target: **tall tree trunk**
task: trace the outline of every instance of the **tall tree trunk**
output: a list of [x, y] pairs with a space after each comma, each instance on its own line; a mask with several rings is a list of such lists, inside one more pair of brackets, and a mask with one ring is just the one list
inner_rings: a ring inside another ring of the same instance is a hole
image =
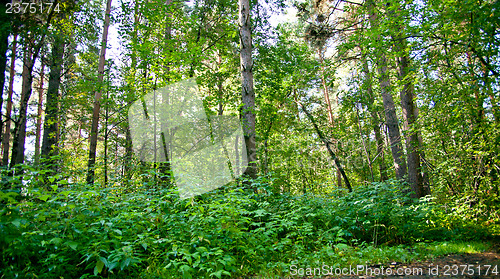
[[[409, 70], [409, 58], [406, 52], [403, 56], [398, 57], [399, 79], [404, 82], [403, 88], [400, 92], [400, 96], [404, 121], [404, 128], [406, 136], [407, 161], [408, 171], [408, 181], [411, 188], [417, 197], [422, 197], [428, 194], [423, 186], [423, 181], [419, 150], [419, 134], [415, 127], [416, 121], [416, 115], [414, 101], [414, 90], [413, 79]], [[399, 51], [404, 51], [406, 45], [402, 44], [400, 47]]]
[[12, 98], [13, 96], [13, 87], [15, 75], [15, 64], [17, 48], [17, 34], [14, 35], [11, 52], [11, 57], [10, 70], [8, 91], [8, 95], [6, 107], [6, 112], [5, 114], [7, 118], [5, 124], [5, 132], [2, 139], [2, 150], [3, 152], [2, 165], [6, 166], [8, 165], [9, 147], [10, 144], [11, 126]]
[[20, 164], [24, 162], [24, 157], [26, 133], [26, 123], [28, 103], [32, 92], [32, 87], [33, 77], [32, 72], [35, 58], [33, 54], [33, 50], [30, 42], [31, 38], [27, 38], [26, 47], [23, 60], [22, 83], [22, 90], [20, 104], [19, 116], [15, 124], [11, 158], [10, 167], [14, 167], [16, 164]]
[[96, 155], [98, 132], [99, 120], [100, 104], [100, 100], [102, 96], [102, 85], [104, 73], [105, 63], [105, 59], [107, 43], [108, 32], [110, 21], [111, 6], [112, 0], [107, 0], [107, 5], [106, 7], [104, 24], [102, 37], [100, 53], [98, 71], [98, 88], [96, 88], [94, 105], [92, 117], [92, 124], [90, 136], [89, 158], [88, 161], [87, 183], [94, 183], [95, 175], [95, 167]]
[[61, 82], [61, 73], [63, 65], [63, 60], [65, 44], [61, 36], [55, 36], [55, 39], [52, 45], [51, 58], [49, 66], [50, 68], [48, 85], [45, 109], [45, 117], [43, 127], [44, 132], [43, 134], [41, 152], [41, 157], [46, 160], [51, 169], [55, 171], [55, 161], [51, 161], [51, 156], [58, 154], [58, 122], [60, 117], [59, 108], [59, 90]]
[[[397, 179], [405, 179], [407, 170], [406, 169], [406, 163], [403, 158], [404, 154], [401, 142], [401, 138], [396, 111], [393, 98], [391, 94], [391, 87], [388, 67], [387, 64], [387, 59], [382, 49], [376, 50], [377, 64], [377, 68], [379, 76], [379, 79], [385, 114], [386, 121], [386, 125], [388, 129], [390, 145]], [[375, 29], [375, 32], [378, 32], [378, 17], [374, 10], [375, 10], [373, 0], [368, 0], [369, 14], [369, 18], [372, 29]], [[377, 41], [381, 42], [382, 40], [381, 36], [377, 35]]]
[[[127, 120], [125, 123], [125, 151], [124, 174], [127, 185], [132, 177], [132, 166], [133, 148], [132, 139], [129, 122]], [[134, 27], [131, 38], [132, 44], [131, 62], [130, 71], [133, 76], [133, 80], [135, 81], [137, 63], [137, 59], [136, 50], [138, 29], [139, 19], [139, 3], [136, 1], [134, 9]], [[132, 105], [132, 101], [135, 97], [135, 88], [133, 82], [129, 84], [129, 98], [128, 105]]]
[[[172, 182], [171, 174], [172, 175], [171, 169], [170, 156], [170, 142], [166, 140], [166, 136], [170, 138], [170, 130], [167, 126], [167, 121], [163, 120], [161, 121], [162, 125], [161, 130], [163, 131], [161, 134], [162, 151], [163, 151], [165, 157], [165, 161], [159, 163], [159, 169], [162, 175], [161, 180], [166, 182], [170, 185]], [[172, 31], [171, 22], [167, 22], [165, 29], [165, 49], [169, 49], [168, 43], [170, 42], [172, 35]], [[166, 106], [170, 101], [170, 95], [168, 90], [162, 90], [162, 99]], [[167, 84], [170, 79], [169, 77], [170, 67], [167, 63], [164, 67], [164, 74], [166, 78]], [[171, 4], [172, 0], [166, 0], [165, 3], [168, 9]], [[167, 11], [167, 20], [170, 21], [172, 16]], [[193, 70], [190, 77], [194, 74]], [[169, 54], [172, 51], [168, 51]]]
[[45, 65], [42, 60], [42, 65], [41, 67], [39, 80], [38, 97], [37, 112], [37, 116], [35, 137], [35, 165], [38, 165], [40, 161], [40, 143], [41, 133], [42, 115], [43, 111], [42, 107], [43, 103], [43, 95], [44, 78]]
[[[0, 139], [2, 139], [3, 127], [4, 120], [3, 119], [3, 98], [4, 92], [5, 74], [7, 62], [8, 39], [10, 34], [11, 26], [11, 22], [10, 21], [11, 15], [7, 14], [6, 11], [7, 6], [2, 2], [0, 9]], [[0, 162], [0, 166], [3, 164]]]
[[[19, 117], [18, 118], [14, 130], [12, 153], [10, 167], [13, 167], [14, 165], [24, 163], [24, 157], [26, 133], [27, 111], [28, 103], [32, 93], [33, 69], [36, 60], [44, 43], [45, 39], [47, 33], [43, 32], [39, 38], [37, 43], [35, 45], [35, 40], [36, 36], [32, 33], [28, 33], [26, 36], [26, 49], [24, 55], [22, 79], [22, 91], [20, 103]], [[41, 28], [48, 29], [55, 11], [52, 8], [47, 17], [46, 24]]]
[[257, 177], [256, 150], [256, 133], [255, 126], [256, 122], [254, 110], [255, 104], [255, 94], [253, 82], [253, 71], [252, 48], [251, 19], [250, 13], [251, 9], [249, 0], [239, 0], [239, 8], [240, 40], [241, 47], [240, 55], [242, 86], [242, 98], [243, 106], [242, 117], [244, 137], [247, 153], [248, 166], [244, 173], [253, 179]]

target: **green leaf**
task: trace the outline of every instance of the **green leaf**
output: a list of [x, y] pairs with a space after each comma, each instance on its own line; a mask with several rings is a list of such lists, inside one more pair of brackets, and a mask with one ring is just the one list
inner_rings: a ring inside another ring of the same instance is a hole
[[47, 198], [50, 198], [50, 195], [46, 194], [44, 195], [42, 195], [38, 197], [39, 199], [45, 202], [49, 199]]
[[49, 186], [51, 187], [53, 191], [57, 191], [58, 187], [58, 185], [51, 185], [53, 186]]
[[108, 262], [106, 258], [102, 257], [98, 258], [103, 262], [105, 266], [108, 266]]
[[50, 243], [57, 245], [59, 245], [62, 241], [62, 239], [57, 237], [52, 239], [51, 238]]
[[[96, 275], [101, 273], [103, 268], [105, 264], [104, 263], [101, 259], [103, 258], [101, 257], [97, 262], [95, 267], [94, 270], [94, 274]], [[96, 272], [97, 270], [97, 274]]]
[[73, 241], [70, 241], [66, 243], [71, 249], [76, 250], [76, 249], [78, 245], [78, 243]]
[[121, 271], [122, 270], [130, 264], [131, 260], [132, 259], [128, 258], [126, 259], [122, 262], [120, 266], [121, 267]]
[[12, 224], [18, 228], [19, 228], [21, 223], [20, 224], [20, 219], [16, 219], [10, 222], [12, 223]]

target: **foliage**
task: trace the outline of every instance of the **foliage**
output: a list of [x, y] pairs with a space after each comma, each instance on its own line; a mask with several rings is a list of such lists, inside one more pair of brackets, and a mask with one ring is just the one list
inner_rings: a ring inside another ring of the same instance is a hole
[[[384, 261], [395, 258], [400, 248], [376, 248], [380, 246], [408, 244], [425, 241], [485, 239], [489, 232], [478, 223], [458, 218], [457, 209], [451, 211], [438, 205], [430, 199], [412, 200], [400, 190], [405, 186], [393, 181], [369, 185], [339, 197], [331, 196], [320, 197], [309, 194], [298, 196], [275, 192], [271, 179], [263, 177], [252, 182], [259, 192], [250, 192], [237, 185], [231, 185], [189, 200], [180, 200], [175, 190], [158, 188], [152, 183], [136, 183], [127, 187], [118, 183], [107, 188], [91, 187], [84, 184], [72, 184], [57, 177], [48, 177], [48, 185], [33, 179], [23, 187], [22, 194], [9, 191], [2, 192], [1, 201], [3, 205], [1, 219], [2, 273], [9, 277], [19, 276], [24, 277], [52, 278], [56, 276], [79, 278], [107, 277], [112, 278], [132, 277], [137, 278], [169, 277], [196, 278], [217, 278], [257, 273], [261, 270], [287, 270], [289, 264], [319, 262], [326, 259], [340, 263], [357, 259]], [[40, 170], [26, 168], [25, 177], [35, 177]], [[422, 257], [423, 254], [407, 255], [406, 260]]]

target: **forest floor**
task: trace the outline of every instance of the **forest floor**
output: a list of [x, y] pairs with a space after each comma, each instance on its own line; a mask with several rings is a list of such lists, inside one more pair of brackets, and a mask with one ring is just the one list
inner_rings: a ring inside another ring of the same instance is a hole
[[[492, 251], [475, 254], [454, 254], [425, 261], [406, 264], [398, 263], [391, 263], [386, 265], [384, 269], [390, 268], [393, 272], [399, 270], [402, 275], [374, 275], [383, 267], [380, 265], [372, 266], [374, 272], [370, 273], [363, 273], [363, 275], [345, 277], [321, 277], [324, 278], [361, 278], [365, 279], [374, 278], [405, 278], [409, 279], [426, 278], [480, 278], [487, 279], [500, 278], [500, 255], [497, 248], [496, 251]], [[403, 273], [408, 271], [407, 275]]]
[[[459, 278], [489, 279], [500, 278], [500, 242], [495, 242], [489, 250], [481, 253], [474, 253], [452, 254], [431, 259], [407, 263], [402, 263], [396, 262], [372, 265], [365, 266], [363, 271], [356, 272], [356, 266], [353, 266], [351, 271], [345, 270], [345, 274], [352, 272], [349, 276], [336, 275], [312, 276], [290, 276], [284, 278], [289, 278], [310, 279], [314, 278], [333, 279], [351, 279], [355, 278], [364, 279], [398, 278], [413, 279], [438, 278], [446, 278], [450, 279]], [[371, 271], [366, 271], [368, 267]], [[342, 272], [338, 269], [338, 273]]]

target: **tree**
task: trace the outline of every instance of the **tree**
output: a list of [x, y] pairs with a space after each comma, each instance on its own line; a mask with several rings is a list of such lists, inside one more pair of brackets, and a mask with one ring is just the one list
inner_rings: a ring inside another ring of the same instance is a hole
[[25, 151], [26, 130], [27, 118], [28, 103], [32, 93], [33, 73], [33, 69], [36, 61], [44, 44], [47, 33], [46, 32], [50, 25], [55, 12], [52, 8], [45, 19], [45, 24], [41, 26], [35, 16], [30, 16], [25, 19], [23, 28], [24, 34], [24, 46], [22, 80], [22, 88], [19, 113], [19, 117], [15, 123], [12, 151], [10, 166], [11, 168], [17, 164], [24, 163]]
[[251, 9], [249, 0], [239, 0], [239, 13], [240, 35], [240, 54], [242, 89], [242, 99], [243, 105], [242, 110], [242, 114], [244, 138], [247, 151], [248, 166], [244, 173], [253, 179], [257, 177], [256, 152], [255, 113], [254, 114], [255, 100], [255, 94], [253, 82], [252, 38], [252, 30], [250, 13]]
[[35, 143], [35, 164], [39, 166], [40, 160], [40, 149], [42, 117], [43, 109], [42, 110], [43, 102], [43, 98], [45, 73], [45, 65], [42, 57], [42, 65], [40, 70], [39, 79], [38, 92], [37, 115], [36, 120]]
[[107, 48], [108, 32], [110, 22], [111, 4], [112, 0], [107, 0], [104, 23], [103, 31], [102, 36], [98, 70], [98, 86], [95, 91], [95, 97], [93, 110], [92, 117], [92, 123], [90, 137], [89, 142], [90, 140], [89, 155], [88, 160], [87, 183], [94, 183], [95, 175], [95, 168], [96, 156], [97, 144], [98, 128], [99, 124], [100, 100], [102, 96], [102, 86], [104, 75], [106, 48]]
[[2, 139], [3, 127], [4, 122], [3, 117], [3, 98], [4, 92], [5, 74], [7, 62], [7, 52], [9, 44], [8, 39], [11, 32], [11, 16], [6, 12], [7, 6], [2, 3], [0, 7], [0, 139]]
[[387, 58], [384, 52], [385, 46], [380, 44], [384, 42], [379, 32], [379, 17], [375, 9], [375, 4], [372, 0], [368, 0], [367, 3], [369, 15], [369, 19], [371, 26], [371, 31], [376, 33], [375, 37], [376, 37], [378, 43], [375, 50], [377, 69], [379, 76], [380, 87], [383, 100], [386, 124], [389, 132], [389, 139], [397, 179], [405, 179], [407, 171], [406, 168], [406, 163], [404, 159], [404, 153], [401, 142], [401, 136], [394, 101], [391, 93], [392, 91], [389, 73]]
[[63, 63], [63, 59], [65, 44], [64, 35], [59, 32], [55, 34], [50, 57], [49, 64], [50, 69], [45, 110], [44, 129], [41, 151], [42, 158], [46, 159], [49, 166], [53, 169], [55, 169], [55, 163], [51, 158], [51, 156], [57, 155], [58, 140], [58, 125], [57, 125], [60, 116], [59, 111], [59, 102], [60, 98], [59, 89], [61, 81], [61, 75]]
[[2, 139], [2, 150], [3, 156], [2, 161], [2, 165], [7, 166], [8, 164], [9, 148], [11, 132], [11, 117], [12, 107], [13, 89], [15, 74], [15, 63], [17, 51], [17, 34], [14, 34], [11, 51], [11, 59], [9, 75], [8, 98], [7, 97], [6, 111], [5, 116], [6, 114], [5, 132]]

